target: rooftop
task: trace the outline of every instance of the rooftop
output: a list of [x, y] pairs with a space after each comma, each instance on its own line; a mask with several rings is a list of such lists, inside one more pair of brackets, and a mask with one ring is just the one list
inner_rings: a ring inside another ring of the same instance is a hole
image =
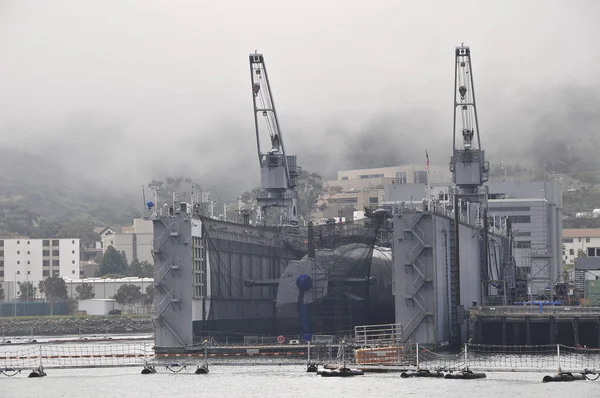
[[582, 228], [578, 229], [563, 229], [562, 234], [562, 238], [600, 238], [600, 228]]

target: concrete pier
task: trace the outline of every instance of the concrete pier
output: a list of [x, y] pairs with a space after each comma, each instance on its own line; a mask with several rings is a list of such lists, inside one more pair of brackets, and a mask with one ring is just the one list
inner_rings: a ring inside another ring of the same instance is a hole
[[506, 345], [532, 345], [561, 344], [571, 346], [581, 345], [590, 348], [600, 348], [600, 307], [533, 306], [513, 306], [499, 307], [474, 307], [469, 310], [471, 326], [474, 330], [474, 343], [483, 344]]

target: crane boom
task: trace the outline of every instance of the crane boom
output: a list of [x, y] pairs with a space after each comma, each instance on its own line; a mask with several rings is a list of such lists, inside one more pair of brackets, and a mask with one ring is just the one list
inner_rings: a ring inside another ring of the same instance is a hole
[[[294, 227], [298, 224], [295, 187], [297, 178], [302, 170], [296, 164], [296, 155], [286, 155], [283, 138], [268, 76], [263, 54], [255, 52], [249, 56], [253, 99], [255, 129], [258, 157], [261, 174], [261, 193], [256, 199], [263, 212], [270, 207], [287, 207], [287, 222]], [[270, 144], [270, 150], [263, 152], [261, 148], [261, 137], [265, 136], [265, 129], [269, 132]]]

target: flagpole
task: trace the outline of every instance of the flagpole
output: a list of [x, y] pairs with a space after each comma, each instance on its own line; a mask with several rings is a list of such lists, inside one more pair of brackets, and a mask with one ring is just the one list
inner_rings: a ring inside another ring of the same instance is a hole
[[426, 168], [427, 188], [427, 201], [429, 210], [431, 210], [432, 200], [431, 196], [430, 177], [430, 172], [429, 159], [427, 149], [426, 151]]

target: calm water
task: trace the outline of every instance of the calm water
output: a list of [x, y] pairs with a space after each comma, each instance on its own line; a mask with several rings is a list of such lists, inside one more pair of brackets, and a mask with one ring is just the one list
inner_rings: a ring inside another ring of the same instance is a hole
[[25, 374], [10, 378], [3, 376], [0, 380], [0, 398], [49, 397], [120, 397], [283, 397], [322, 398], [345, 397], [486, 397], [573, 397], [579, 398], [600, 396], [600, 381], [579, 381], [567, 383], [540, 383], [544, 373], [488, 373], [487, 380], [402, 379], [399, 374], [369, 374], [352, 378], [325, 378], [306, 372], [303, 365], [274, 365], [246, 366], [228, 365], [224, 366], [212, 366], [208, 375], [194, 375], [192, 367], [179, 374], [166, 373], [164, 368], [157, 368], [159, 373], [150, 375], [140, 375], [141, 368], [95, 369], [62, 370], [50, 369], [46, 378], [28, 379]]

